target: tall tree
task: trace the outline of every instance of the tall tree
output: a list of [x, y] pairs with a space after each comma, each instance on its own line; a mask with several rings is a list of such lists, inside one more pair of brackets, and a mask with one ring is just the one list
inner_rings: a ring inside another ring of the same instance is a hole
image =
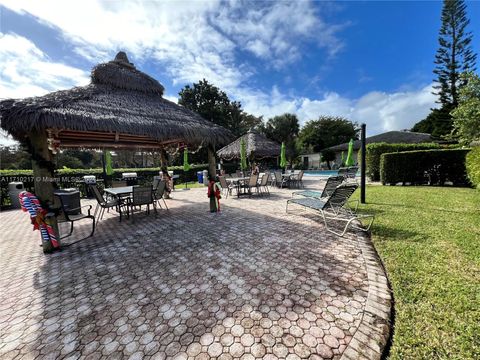
[[452, 135], [459, 140], [460, 143], [467, 145], [474, 141], [480, 141], [480, 76], [471, 72], [470, 73], [462, 74], [462, 77], [467, 80], [467, 84], [459, 90], [459, 104], [455, 110], [452, 113], [454, 123], [454, 127]]
[[460, 76], [461, 73], [475, 70], [476, 62], [476, 56], [471, 47], [472, 37], [472, 33], [467, 31], [467, 27], [470, 22], [466, 14], [466, 3], [462, 0], [444, 0], [441, 17], [442, 24], [439, 33], [439, 47], [435, 56], [435, 67], [433, 72], [436, 76], [434, 90], [433, 94], [438, 96], [438, 103], [441, 105], [439, 109], [432, 109], [432, 112], [423, 120], [414, 125], [411, 131], [422, 132], [426, 132], [439, 137], [447, 135], [451, 133], [453, 125], [452, 117], [450, 113], [457, 107], [459, 98], [459, 91], [466, 83]]
[[321, 150], [335, 145], [347, 142], [351, 139], [358, 139], [358, 125], [342, 117], [326, 116], [321, 116], [316, 120], [308, 121], [304, 126], [300, 132], [299, 139], [305, 149], [310, 151], [317, 152], [321, 151]]
[[267, 137], [279, 143], [285, 142], [287, 157], [291, 165], [298, 154], [298, 150], [296, 146], [296, 140], [298, 136], [300, 128], [299, 121], [296, 115], [288, 113], [270, 118], [262, 128], [262, 130]]
[[205, 119], [229, 129], [235, 135], [240, 136], [247, 132], [250, 127], [258, 127], [262, 122], [261, 118], [250, 115], [244, 112], [240, 102], [230, 100], [226, 93], [204, 79], [190, 86], [186, 85], [179, 93], [179, 97], [178, 103], [193, 111], [197, 112]]
[[460, 74], [463, 72], [474, 71], [476, 63], [476, 55], [471, 49], [472, 33], [465, 30], [470, 22], [466, 15], [466, 5], [463, 0], [444, 0], [441, 18], [442, 22], [439, 34], [439, 46], [435, 58], [435, 67], [434, 72], [437, 76], [438, 85], [433, 86], [437, 91], [433, 93], [439, 96], [438, 102], [443, 106], [451, 105], [454, 109], [458, 103], [458, 92], [459, 88], [465, 85], [465, 81], [461, 79]]

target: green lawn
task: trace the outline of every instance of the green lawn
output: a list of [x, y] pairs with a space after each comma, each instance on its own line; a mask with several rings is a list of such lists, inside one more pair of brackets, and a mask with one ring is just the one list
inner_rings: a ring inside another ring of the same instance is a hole
[[[205, 187], [206, 190], [208, 188], [203, 184], [201, 184], [197, 182], [188, 182], [187, 184], [187, 188], [194, 188]], [[175, 190], [178, 190], [185, 189], [185, 183], [175, 183]]]
[[386, 267], [389, 279], [393, 288], [396, 313], [390, 359], [480, 359], [480, 191], [464, 188], [368, 186], [366, 194], [367, 204], [361, 206], [361, 210], [376, 214], [372, 235], [375, 246]]

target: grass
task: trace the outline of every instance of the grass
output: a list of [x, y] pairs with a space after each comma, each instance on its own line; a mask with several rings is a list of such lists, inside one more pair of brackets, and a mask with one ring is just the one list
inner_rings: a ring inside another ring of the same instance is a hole
[[367, 203], [360, 208], [366, 212], [375, 213], [376, 217], [372, 232], [372, 238], [376, 248], [385, 265], [394, 292], [395, 308], [395, 318], [393, 342], [388, 359], [480, 359], [480, 191], [464, 188], [368, 186], [366, 194]]

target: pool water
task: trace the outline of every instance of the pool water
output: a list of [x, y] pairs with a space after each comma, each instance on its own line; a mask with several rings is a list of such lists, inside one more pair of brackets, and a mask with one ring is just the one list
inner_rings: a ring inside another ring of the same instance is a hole
[[327, 177], [339, 175], [337, 170], [307, 170], [304, 172], [304, 176], [318, 176]]

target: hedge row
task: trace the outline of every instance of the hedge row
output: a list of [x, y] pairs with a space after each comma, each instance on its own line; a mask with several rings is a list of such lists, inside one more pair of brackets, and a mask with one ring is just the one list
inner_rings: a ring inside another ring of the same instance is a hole
[[435, 143], [403, 144], [392, 144], [381, 142], [383, 143], [377, 143], [367, 144], [366, 149], [366, 173], [372, 181], [380, 181], [380, 163], [381, 155], [385, 153], [403, 152], [408, 151], [423, 150], [439, 148], [439, 145]]
[[[0, 206], [2, 207], [9, 204], [8, 187], [8, 183], [13, 182], [22, 182], [28, 191], [33, 191], [34, 185], [33, 170], [0, 170]], [[84, 175], [95, 175], [101, 179], [103, 172], [102, 168], [95, 168], [93, 169], [58, 169], [54, 175], [57, 179], [56, 184], [61, 188], [79, 187], [78, 180], [82, 180]], [[120, 179], [123, 172], [136, 172], [139, 178], [139, 183], [152, 183], [153, 177], [159, 174], [160, 168], [118, 168], [114, 170], [113, 179]], [[176, 166], [168, 167], [168, 170], [180, 175], [178, 182], [193, 181], [197, 181], [196, 171], [208, 169], [208, 164], [198, 164], [196, 165], [191, 165], [191, 169], [185, 173], [182, 166]]]
[[480, 146], [474, 146], [471, 150], [467, 155], [466, 160], [466, 164], [467, 174], [470, 181], [472, 185], [478, 189], [480, 189]]
[[468, 181], [466, 171], [466, 156], [470, 149], [455, 149], [437, 150], [425, 150], [381, 154], [380, 167], [381, 181], [384, 185], [389, 184], [394, 185], [398, 183], [417, 185], [425, 184], [436, 185], [444, 185], [448, 180], [455, 185], [467, 185]]

